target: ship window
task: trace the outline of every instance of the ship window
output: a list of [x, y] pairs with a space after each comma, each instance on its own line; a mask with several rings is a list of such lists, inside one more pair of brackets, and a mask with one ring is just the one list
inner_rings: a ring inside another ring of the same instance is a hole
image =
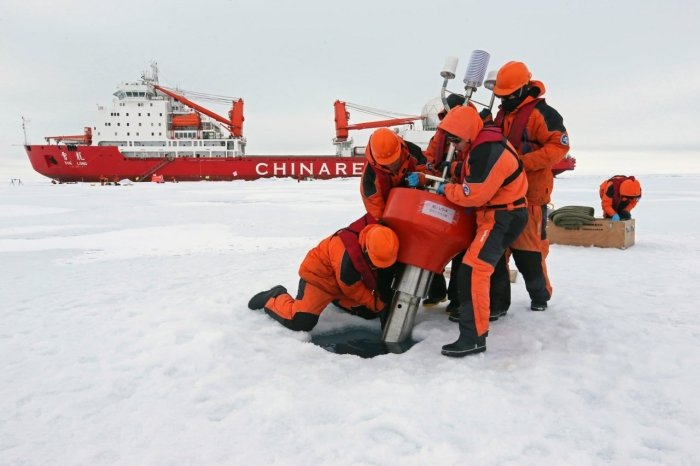
[[116, 141], [101, 141], [97, 144], [100, 146], [105, 146], [120, 145], [120, 142]]
[[159, 132], [159, 136], [163, 135], [161, 134], [163, 133]]
[[151, 108], [153, 105], [151, 102], [150, 104]]
[[154, 123], [151, 123], [152, 128], [154, 125]]
[[130, 126], [130, 122], [129, 124], [127, 121], [126, 126]]
[[151, 136], [154, 136], [155, 135], [153, 131], [151, 134]]
[[138, 113], [139, 118], [141, 115], [141, 113]]
[[130, 134], [128, 131], [126, 135], [129, 136], [130, 136]]
[[139, 136], [139, 132], [136, 132], [136, 136]]
[[118, 121], [117, 126], [120, 126], [120, 123]]
[[142, 124], [140, 123], [137, 124], [140, 126], [142, 126]]
[[148, 114], [146, 115], [150, 117], [150, 113], [146, 113]]
[[126, 113], [127, 118], [129, 115], [129, 113]]
[[164, 115], [161, 113], [158, 115], [162, 117]]

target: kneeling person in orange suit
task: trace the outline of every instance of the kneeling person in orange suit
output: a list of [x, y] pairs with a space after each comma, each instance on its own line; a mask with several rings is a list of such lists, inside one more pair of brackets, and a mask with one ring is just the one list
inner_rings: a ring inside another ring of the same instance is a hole
[[284, 286], [278, 285], [266, 291], [261, 292], [252, 297], [248, 304], [249, 309], [264, 309], [268, 314], [287, 328], [297, 331], [310, 331], [317, 323], [320, 315], [329, 303], [339, 299], [353, 307], [362, 306], [379, 315], [387, 305], [380, 298], [377, 283], [377, 269], [387, 268], [394, 264], [397, 258], [399, 243], [398, 238], [391, 228], [376, 224], [372, 224], [363, 228], [358, 234], [348, 229], [342, 229], [321, 241], [315, 248], [308, 252], [299, 269], [300, 280], [296, 298], [292, 298]]
[[632, 176], [617, 175], [604, 181], [600, 186], [599, 190], [604, 218], [610, 218], [614, 221], [625, 220], [631, 219], [631, 211], [637, 204], [642, 195], [641, 184]]
[[476, 234], [464, 256], [462, 266], [458, 269], [457, 284], [460, 304], [459, 313], [459, 339], [453, 343], [443, 346], [442, 355], [460, 357], [481, 352], [486, 350], [485, 342], [489, 327], [490, 307], [490, 277], [506, 249], [521, 233], [527, 223], [528, 215], [525, 195], [527, 191], [527, 180], [516, 152], [497, 127], [484, 127], [481, 119], [475, 109], [463, 106], [451, 110], [441, 124], [445, 129], [450, 128], [448, 137], [455, 143], [457, 149], [468, 154], [460, 171], [460, 183], [442, 183], [437, 191], [455, 204], [476, 209]]

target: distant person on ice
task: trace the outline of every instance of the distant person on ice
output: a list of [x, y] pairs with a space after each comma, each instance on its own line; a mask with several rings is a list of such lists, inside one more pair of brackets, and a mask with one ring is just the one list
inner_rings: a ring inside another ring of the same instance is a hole
[[399, 244], [398, 236], [390, 228], [376, 224], [370, 224], [358, 231], [353, 231], [352, 226], [341, 230], [323, 240], [307, 254], [299, 269], [300, 280], [296, 298], [292, 298], [283, 285], [277, 285], [269, 290], [258, 293], [249, 300], [248, 307], [253, 310], [264, 309], [268, 314], [287, 328], [297, 331], [310, 331], [317, 323], [320, 315], [328, 304], [336, 300], [341, 300], [353, 309], [363, 308], [378, 315], [385, 309], [386, 303], [381, 299], [377, 284], [377, 270], [391, 267], [397, 259]]
[[633, 176], [618, 175], [606, 180], [600, 185], [599, 192], [601, 200], [604, 218], [610, 218], [614, 221], [625, 220], [631, 219], [631, 211], [637, 204], [642, 194], [641, 186], [638, 180]]

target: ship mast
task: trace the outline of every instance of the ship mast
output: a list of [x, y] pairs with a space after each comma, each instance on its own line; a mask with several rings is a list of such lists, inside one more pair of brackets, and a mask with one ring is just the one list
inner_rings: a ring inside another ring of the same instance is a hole
[[22, 129], [24, 137], [24, 145], [27, 146], [28, 144], [26, 128], [27, 123], [31, 122], [29, 121], [31, 120], [27, 119], [23, 116], [21, 117], [22, 121]]
[[142, 74], [141, 78], [144, 82], [153, 83], [157, 84], [159, 82], [158, 71], [158, 65], [156, 61], [151, 61], [149, 65], [151, 69], [150, 75], [145, 70]]

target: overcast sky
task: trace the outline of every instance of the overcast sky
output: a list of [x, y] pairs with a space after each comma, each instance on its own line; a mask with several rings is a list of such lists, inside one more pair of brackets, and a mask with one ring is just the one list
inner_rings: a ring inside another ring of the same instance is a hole
[[[438, 94], [442, 81], [439, 74], [447, 56], [459, 56], [458, 76], [449, 89], [463, 91], [461, 80], [472, 50], [480, 48], [491, 53], [490, 70], [510, 60], [524, 61], [547, 88], [546, 100], [562, 114], [571, 139], [572, 151], [601, 147], [700, 148], [700, 6], [694, 1], [498, 1], [351, 1], [189, 1], [1, 0], [0, 17], [0, 157], [23, 157], [21, 115], [29, 118], [29, 143], [41, 143], [46, 135], [77, 134], [95, 122], [96, 104], [110, 104], [118, 82], [138, 79], [152, 59], [159, 64], [162, 84], [195, 91], [243, 97], [245, 104], [245, 133], [248, 139], [248, 153], [333, 153], [333, 103], [336, 99], [409, 114], [419, 114], [423, 105]], [[351, 111], [351, 122], [368, 121], [374, 117]], [[474, 97], [487, 102], [490, 94], [481, 88]], [[221, 114], [226, 108], [213, 106]]]

